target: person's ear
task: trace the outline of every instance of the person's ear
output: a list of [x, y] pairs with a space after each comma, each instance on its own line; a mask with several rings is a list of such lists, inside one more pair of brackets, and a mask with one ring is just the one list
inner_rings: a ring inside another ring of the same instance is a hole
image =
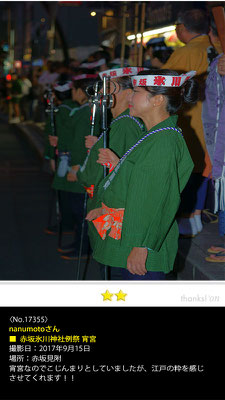
[[130, 89], [126, 89], [126, 94], [129, 99], [133, 93], [133, 89], [129, 88]]
[[153, 105], [154, 107], [158, 107], [162, 105], [165, 101], [165, 97], [161, 94], [159, 95], [154, 96], [154, 101]]

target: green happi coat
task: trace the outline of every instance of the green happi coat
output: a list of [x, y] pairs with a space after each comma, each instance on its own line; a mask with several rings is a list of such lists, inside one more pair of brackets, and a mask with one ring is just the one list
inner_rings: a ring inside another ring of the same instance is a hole
[[[119, 158], [141, 137], [145, 128], [143, 122], [137, 118], [131, 118], [129, 115], [129, 109], [127, 109], [116, 118], [112, 120], [109, 132], [109, 137], [108, 141], [109, 147]], [[100, 148], [103, 148], [103, 136], [98, 141], [92, 148], [84, 164], [77, 173], [78, 181], [89, 188], [93, 184], [95, 187], [93, 199], [89, 198], [87, 205], [87, 212], [96, 207], [95, 206], [96, 200], [95, 195], [95, 191], [103, 178], [103, 166], [102, 166], [96, 162], [98, 158]], [[89, 230], [89, 235], [91, 246], [92, 247], [94, 242], [99, 239], [98, 234], [95, 230]]]
[[[175, 218], [180, 202], [180, 195], [186, 184], [193, 168], [193, 163], [182, 135], [172, 129], [155, 133], [147, 138], [132, 151], [123, 163], [108, 187], [104, 190], [104, 185], [113, 172], [101, 182], [98, 188], [96, 207], [100, 207], [102, 202], [110, 208], [125, 208], [122, 226], [121, 239], [117, 240], [108, 236], [110, 231], [108, 229], [105, 240], [99, 239], [94, 242], [93, 253], [94, 259], [103, 264], [114, 267], [127, 267], [127, 258], [133, 247], [145, 247], [149, 249], [146, 264], [146, 269], [152, 271], [161, 271], [167, 274], [172, 270], [178, 247], [178, 227]], [[161, 128], [170, 127], [176, 127], [177, 116], [171, 116], [164, 121], [153, 127], [151, 131]], [[89, 226], [91, 232], [97, 232], [94, 224], [90, 221]]]
[[[63, 152], [67, 147], [67, 142], [71, 140], [71, 131], [69, 125], [69, 116], [72, 110], [79, 108], [79, 103], [75, 102], [71, 100], [65, 100], [58, 107], [58, 112], [54, 113], [55, 121], [55, 133], [58, 138], [58, 149]], [[48, 135], [54, 135], [51, 125], [51, 117], [48, 113], [48, 118], [45, 125], [44, 134], [45, 143], [44, 154], [45, 159], [54, 159], [54, 148], [50, 145]]]
[[[125, 152], [131, 146], [142, 136], [142, 132], [141, 127], [145, 125], [138, 118], [134, 118], [130, 117], [129, 113], [129, 109], [127, 109], [116, 118], [111, 121], [110, 128], [108, 135], [108, 148], [110, 149], [120, 158]], [[99, 184], [103, 178], [103, 166], [96, 162], [98, 158], [99, 154], [99, 149], [103, 147], [103, 137], [102, 135], [96, 144], [92, 147], [84, 163], [81, 167], [77, 174], [78, 180], [80, 183], [87, 187], [93, 185], [97, 188]]]
[[[71, 118], [71, 127], [73, 134], [73, 139], [69, 147], [69, 150], [71, 154], [71, 160], [70, 162], [71, 166], [76, 165], [82, 165], [87, 156], [87, 149], [85, 146], [85, 136], [90, 135], [91, 129], [90, 118], [91, 120], [91, 109], [87, 103], [80, 107], [80, 109], [73, 114]], [[78, 193], [84, 193], [85, 191], [83, 186], [78, 182], [70, 182], [66, 181], [69, 183], [70, 191]], [[100, 115], [98, 111], [96, 114], [95, 126], [94, 131], [94, 135], [97, 136], [100, 134]]]
[[[87, 150], [85, 147], [85, 138], [90, 132], [90, 124], [91, 110], [87, 103], [83, 106], [74, 108], [63, 122], [64, 122], [62, 129], [63, 135], [59, 136], [58, 146], [58, 150], [64, 152], [70, 152], [70, 166], [84, 163], [87, 154]], [[55, 189], [60, 190], [77, 193], [84, 193], [83, 187], [77, 182], [69, 182], [67, 179], [67, 174], [63, 177], [59, 177], [56, 171], [54, 178], [52, 187]], [[98, 122], [99, 118], [97, 118], [95, 133], [97, 132], [99, 135], [99, 124]], [[57, 165], [58, 167], [59, 162], [58, 160]]]

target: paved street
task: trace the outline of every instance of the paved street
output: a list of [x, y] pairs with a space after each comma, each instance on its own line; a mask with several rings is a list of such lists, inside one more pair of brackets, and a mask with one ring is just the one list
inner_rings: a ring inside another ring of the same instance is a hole
[[[63, 261], [56, 250], [57, 246], [57, 238], [54, 236], [46, 235], [43, 231], [48, 222], [49, 210], [49, 204], [51, 197], [50, 185], [51, 183], [51, 175], [43, 170], [43, 163], [34, 150], [24, 138], [19, 129], [14, 125], [9, 125], [0, 120], [0, 198], [1, 220], [0, 261], [0, 280], [75, 280], [77, 275], [77, 261]], [[98, 269], [96, 263], [92, 261], [84, 271], [85, 265], [83, 261], [80, 277], [84, 276], [86, 270], [85, 279], [90, 280], [100, 279]], [[68, 243], [73, 240], [71, 234], [63, 237], [64, 243]]]

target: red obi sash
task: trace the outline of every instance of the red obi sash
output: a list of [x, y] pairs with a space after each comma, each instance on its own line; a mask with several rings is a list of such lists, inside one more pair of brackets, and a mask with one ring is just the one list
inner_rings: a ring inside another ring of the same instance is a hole
[[89, 197], [92, 198], [93, 198], [94, 190], [94, 185], [89, 186], [91, 187], [84, 187], [86, 191], [87, 192]]
[[110, 231], [109, 236], [116, 240], [120, 240], [121, 238], [122, 225], [123, 221], [124, 212], [124, 208], [122, 209], [109, 208], [105, 205], [102, 202], [103, 215], [92, 221], [94, 225], [102, 239], [103, 241], [106, 237], [106, 233], [109, 229]]

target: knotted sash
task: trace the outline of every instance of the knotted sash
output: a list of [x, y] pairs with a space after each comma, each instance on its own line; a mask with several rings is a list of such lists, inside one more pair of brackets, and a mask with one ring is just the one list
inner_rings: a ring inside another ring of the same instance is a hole
[[124, 212], [124, 208], [116, 209], [107, 207], [103, 202], [102, 204], [102, 209], [103, 215], [92, 221], [94, 225], [102, 239], [103, 241], [106, 237], [106, 233], [110, 230], [109, 234], [108, 236], [116, 240], [120, 240], [121, 238], [122, 225], [123, 221]]

